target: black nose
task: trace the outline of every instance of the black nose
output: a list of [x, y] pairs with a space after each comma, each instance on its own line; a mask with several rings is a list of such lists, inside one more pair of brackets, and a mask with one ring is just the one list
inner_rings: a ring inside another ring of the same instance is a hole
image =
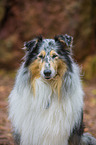
[[51, 70], [44, 70], [44, 75], [47, 77], [49, 77], [51, 73]]

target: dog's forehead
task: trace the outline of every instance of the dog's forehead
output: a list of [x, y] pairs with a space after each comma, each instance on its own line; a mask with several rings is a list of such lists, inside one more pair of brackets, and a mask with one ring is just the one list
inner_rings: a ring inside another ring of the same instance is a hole
[[52, 50], [56, 50], [56, 44], [54, 39], [44, 39], [40, 48], [40, 51], [44, 50], [46, 53], [47, 54]]

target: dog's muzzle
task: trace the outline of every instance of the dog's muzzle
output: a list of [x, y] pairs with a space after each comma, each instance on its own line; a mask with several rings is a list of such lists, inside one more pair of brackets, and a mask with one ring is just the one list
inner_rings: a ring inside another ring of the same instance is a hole
[[44, 73], [43, 71], [45, 79], [50, 79], [51, 77], [51, 70], [44, 70]]

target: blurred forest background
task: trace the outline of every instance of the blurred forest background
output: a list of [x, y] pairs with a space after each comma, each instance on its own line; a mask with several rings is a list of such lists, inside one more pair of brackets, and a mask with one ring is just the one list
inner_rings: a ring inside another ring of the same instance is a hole
[[7, 98], [9, 93], [12, 88], [15, 76], [14, 73], [20, 65], [22, 57], [25, 55], [22, 49], [25, 41], [28, 41], [41, 34], [46, 38], [52, 38], [58, 34], [64, 34], [66, 33], [74, 37], [74, 41], [73, 46], [74, 58], [79, 64], [82, 68], [84, 84], [85, 98], [85, 109], [84, 107], [85, 115], [84, 120], [86, 123], [88, 128], [85, 128], [85, 131], [90, 131], [96, 138], [96, 124], [93, 122], [96, 122], [96, 64], [96, 0], [38, 0], [0, 0], [0, 103], [0, 116], [3, 118], [0, 118], [0, 138], [1, 144], [13, 145], [12, 138], [9, 127], [11, 125], [7, 119], [7, 108], [6, 110], [7, 102]]

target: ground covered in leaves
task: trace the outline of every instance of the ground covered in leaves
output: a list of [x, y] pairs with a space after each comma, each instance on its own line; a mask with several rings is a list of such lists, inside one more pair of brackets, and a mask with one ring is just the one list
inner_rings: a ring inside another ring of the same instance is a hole
[[[8, 120], [8, 114], [7, 109], [8, 105], [7, 101], [8, 103], [8, 96], [13, 86], [14, 82], [14, 75], [15, 77], [14, 73], [11, 73], [4, 72], [0, 73], [0, 145], [14, 145], [11, 132], [11, 126], [9, 121]], [[94, 136], [96, 137], [96, 85], [95, 83], [91, 83], [87, 82], [85, 83], [84, 84], [84, 89], [85, 93], [84, 100], [85, 103], [84, 108], [84, 121], [86, 125], [85, 128], [85, 132], [89, 132]]]

